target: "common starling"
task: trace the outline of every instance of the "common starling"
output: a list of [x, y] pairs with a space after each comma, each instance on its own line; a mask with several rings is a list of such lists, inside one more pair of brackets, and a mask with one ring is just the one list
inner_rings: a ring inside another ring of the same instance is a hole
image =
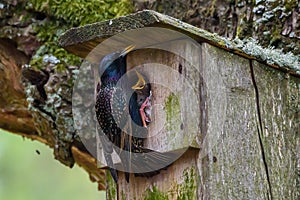
[[[122, 128], [125, 124], [124, 116], [126, 109], [126, 100], [122, 88], [118, 87], [118, 82], [121, 78], [126, 72], [126, 54], [131, 50], [130, 47], [121, 52], [114, 52], [110, 54], [105, 56], [102, 60], [99, 66], [99, 74], [101, 82], [101, 85], [98, 84], [97, 89], [97, 94], [95, 106], [95, 110], [98, 122], [104, 134], [105, 135], [101, 134], [100, 137], [103, 148], [104, 156], [108, 166], [111, 174], [115, 182], [119, 181], [118, 180], [118, 176], [112, 158], [112, 154], [115, 147], [119, 147], [118, 152], [120, 155], [122, 149], [128, 149], [128, 141], [125, 145], [122, 141], [122, 148], [121, 146]], [[113, 99], [115, 104], [112, 110], [112, 101]], [[118, 113], [113, 116], [113, 112]], [[123, 122], [122, 126], [119, 124]], [[125, 162], [122, 164], [126, 166]]]
[[[130, 46], [121, 52], [115, 52], [104, 57], [99, 66], [99, 73], [101, 84], [97, 86], [97, 94], [95, 108], [97, 119], [101, 129], [100, 137], [103, 148], [103, 153], [111, 174], [115, 182], [118, 183], [118, 175], [113, 162], [112, 157], [113, 149], [119, 156], [125, 172], [125, 179], [129, 183], [129, 172], [133, 172], [139, 176], [149, 177], [159, 173], [159, 170], [169, 165], [169, 156], [159, 152], [144, 148], [144, 141], [148, 133], [146, 127], [151, 115], [147, 114], [151, 108], [150, 102], [151, 94], [151, 85], [145, 81], [144, 77], [140, 73], [136, 72], [138, 81], [130, 86], [132, 81], [126, 75], [126, 56], [128, 52], [132, 50], [135, 46]], [[128, 93], [129, 94], [129, 104], [127, 100]], [[143, 170], [138, 169], [143, 168]]]

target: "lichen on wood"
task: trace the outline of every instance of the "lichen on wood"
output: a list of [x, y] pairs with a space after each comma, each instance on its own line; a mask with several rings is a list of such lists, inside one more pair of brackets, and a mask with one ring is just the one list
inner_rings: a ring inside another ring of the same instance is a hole
[[[37, 78], [29, 74], [32, 73], [38, 73], [37, 71], [24, 67], [23, 71], [25, 91], [27, 96], [28, 106], [29, 110], [32, 111], [32, 115], [34, 119], [34, 122], [40, 136], [48, 139], [46, 140], [52, 141], [56, 158], [68, 166], [73, 166], [74, 162], [71, 151], [71, 147], [75, 136], [71, 106], [72, 99], [71, 98], [73, 81], [74, 77], [74, 71], [78, 68], [72, 66], [59, 73], [56, 71], [53, 64], [49, 63], [48, 68], [44, 72], [48, 74], [48, 78], [43, 85], [39, 86], [33, 84], [34, 82], [33, 78]], [[41, 92], [38, 88], [39, 87], [43, 88], [45, 93]]]
[[215, 0], [211, 1], [201, 0], [193, 0], [189, 1], [183, 0], [178, 0], [175, 2], [171, 2], [160, 0], [132, 0], [136, 10], [139, 11], [145, 9], [154, 10], [159, 12], [176, 18], [195, 26], [217, 34], [227, 38], [233, 39], [237, 38], [241, 40], [247, 39], [251, 37], [258, 41], [258, 43], [266, 48], [267, 47], [271, 46], [278, 49], [283, 49], [283, 53], [292, 52], [297, 56], [300, 52], [300, 43], [299, 39], [300, 35], [299, 29], [300, 23], [298, 19], [300, 14], [299, 9], [300, 6], [298, 0], [291, 0], [287, 1], [279, 0], [262, 0], [252, 1], [238, 0], [234, 1], [230, 0]]
[[299, 57], [295, 56], [291, 53], [288, 53], [285, 57], [289, 59], [277, 59], [278, 52], [274, 50], [262, 48], [255, 42], [251, 43], [251, 49], [255, 50], [256, 49], [261, 50], [259, 54], [251, 54], [250, 48], [244, 48], [247, 44], [247, 42], [238, 42], [238, 44], [228, 39], [198, 28], [174, 18], [149, 10], [146, 10], [112, 20], [104, 21], [81, 27], [71, 29], [63, 34], [59, 39], [60, 45], [69, 51], [84, 58], [99, 44], [105, 39], [111, 36], [124, 31], [129, 30], [147, 27], [155, 27], [159, 24], [163, 27], [173, 29], [181, 32], [200, 42], [206, 42], [214, 46], [219, 47], [249, 59], [254, 59], [267, 64], [272, 67], [281, 69], [286, 72], [300, 76], [299, 68], [300, 64]]
[[267, 165], [269, 174], [270, 182], [274, 199], [281, 199], [287, 197], [295, 200], [299, 195], [299, 191], [297, 191], [297, 167], [300, 163], [299, 155], [300, 133], [300, 82], [299, 78], [295, 78], [277, 70], [270, 70], [263, 65], [254, 61], [253, 64], [253, 69], [255, 74], [255, 78], [258, 89], [259, 107], [261, 114], [261, 123], [262, 129], [260, 133], [265, 154], [265, 161]]
[[270, 196], [270, 191], [264, 164], [262, 159], [261, 150], [259, 147], [258, 132], [257, 128], [258, 124], [258, 116], [256, 108], [255, 92], [250, 71], [249, 60], [214, 47], [204, 43], [202, 53], [203, 76], [207, 78], [207, 88], [208, 92], [216, 91], [220, 96], [219, 100], [214, 97], [209, 100], [213, 104], [208, 104], [208, 122], [210, 125], [207, 130], [206, 137], [206, 146], [203, 146], [203, 151], [207, 149], [207, 154], [200, 154], [198, 161], [198, 166], [201, 182], [201, 187], [198, 187], [198, 193], [202, 194], [203, 198], [222, 199], [226, 198], [239, 199], [262, 199]]
[[[287, 74], [296, 79], [299, 75], [299, 59], [290, 53], [284, 56], [280, 52], [269, 49], [264, 49], [252, 40], [244, 43], [238, 40], [232, 42], [215, 34], [209, 33], [173, 18], [151, 11], [145, 11], [117, 19], [70, 30], [63, 35], [60, 40], [61, 44], [71, 52], [84, 57], [95, 47], [109, 37], [124, 31], [147, 27], [159, 26], [179, 31], [186, 34], [201, 43], [201, 48], [196, 52], [201, 55], [198, 73], [186, 71], [192, 67], [174, 58], [172, 54], [160, 51], [152, 52], [152, 62], [166, 64], [177, 69], [178, 64], [182, 64], [180, 71], [186, 76], [194, 80], [193, 84], [201, 86], [202, 114], [206, 117], [202, 119], [201, 128], [197, 127], [198, 131], [196, 142], [201, 149], [196, 159], [191, 157], [187, 158], [181, 158], [168, 169], [169, 175], [173, 173], [173, 177], [179, 178], [175, 170], [186, 170], [181, 159], [190, 159], [191, 165], [195, 166], [196, 172], [195, 178], [196, 182], [190, 182], [193, 178], [185, 180], [188, 184], [177, 182], [168, 184], [176, 186], [170, 189], [173, 193], [176, 188], [184, 188], [188, 191], [180, 193], [174, 196], [183, 198], [190, 197], [217, 198], [248, 198], [252, 199], [261, 198], [272, 198], [278, 196], [278, 187], [273, 189], [268, 157], [277, 157], [271, 154], [262, 137], [261, 118], [258, 96], [260, 91], [255, 80], [258, 73], [252, 70], [251, 63], [258, 61], [266, 69], [272, 71], [279, 69], [283, 74]], [[158, 97], [162, 98], [165, 94], [164, 108], [167, 113], [167, 123], [174, 124], [173, 118], [176, 114], [176, 108], [181, 107], [182, 99], [178, 97], [179, 105], [175, 99], [181, 92], [171, 94], [165, 93]], [[138, 49], [128, 56], [129, 69], [144, 63], [150, 59], [147, 55], [151, 50]], [[119, 188], [125, 188], [121, 191], [136, 191], [132, 193], [135, 194], [118, 192], [119, 197], [131, 198], [146, 195], [131, 184], [124, 184], [124, 180], [120, 178]], [[158, 189], [154, 194], [173, 196], [165, 191], [167, 187], [162, 182], [164, 175], [151, 178], [155, 183], [154, 187]], [[135, 178], [135, 181], [140, 183], [139, 188], [149, 187], [144, 179]], [[157, 143], [152, 142], [149, 146], [167, 147], [161, 138]], [[151, 79], [152, 73], [159, 77], [155, 71], [156, 64], [152, 64], [152, 71], [145, 72]], [[180, 49], [180, 40], [176, 40], [177, 46], [173, 44], [173, 48]], [[193, 50], [189, 51], [189, 47], [184, 49], [191, 55], [197, 54]], [[280, 180], [282, 186], [286, 179], [282, 176]], [[158, 90], [154, 88], [154, 95], [160, 94]], [[182, 124], [184, 129], [191, 124]], [[296, 101], [291, 101], [293, 106], [297, 105]], [[166, 54], [170, 63], [165, 63], [166, 58]], [[197, 77], [190, 76], [201, 72]], [[186, 135], [191, 133], [185, 129]], [[166, 130], [164, 136], [170, 134]], [[176, 129], [178, 136], [181, 132]], [[171, 59], [177, 60], [174, 64]], [[175, 122], [175, 126], [180, 125]], [[290, 192], [295, 195], [295, 191]]]
[[[164, 108], [165, 108], [166, 116], [166, 129], [174, 134], [178, 133], [180, 129], [181, 120], [180, 109], [180, 104], [179, 97], [174, 94], [171, 94], [166, 98]], [[175, 138], [175, 135], [174, 136]]]

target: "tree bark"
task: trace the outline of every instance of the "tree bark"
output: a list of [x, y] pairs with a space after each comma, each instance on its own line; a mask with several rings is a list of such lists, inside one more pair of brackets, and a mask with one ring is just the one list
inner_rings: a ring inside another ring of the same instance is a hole
[[286, 52], [292, 52], [297, 55], [300, 53], [300, 6], [297, 0], [287, 1], [280, 0], [274, 1], [234, 0], [216, 0], [212, 1], [202, 0], [178, 0], [174, 1], [162, 0], [146, 0], [142, 1], [138, 0], [133, 0], [135, 6], [135, 10], [150, 9], [176, 18], [198, 27], [231, 39], [237, 38], [244, 39], [250, 37], [254, 38], [259, 41], [260, 44], [266, 47], [270, 45], [280, 49], [282, 48]]
[[1, 113], [0, 114], [0, 127], [9, 131], [14, 132], [18, 132], [26, 134], [36, 134], [36, 130], [33, 123], [33, 120], [27, 108], [27, 104], [26, 99], [24, 92], [23, 87], [20, 81], [21, 73], [21, 66], [29, 62], [29, 57], [22, 52], [17, 49], [16, 45], [14, 45], [12, 40], [6, 39], [0, 39], [0, 59], [1, 61], [0, 65], [1, 69], [0, 78], [1, 85], [0, 92], [1, 93], [0, 100]]
[[[30, 69], [26, 68], [35, 53], [41, 45], [33, 28], [36, 24], [40, 22], [40, 17], [44, 18], [44, 14], [35, 12], [34, 10], [20, 10], [26, 4], [22, 1], [6, 1], [1, 4], [0, 17], [1, 21], [0, 26], [0, 116], [0, 128], [33, 140], [39, 141], [49, 146], [54, 149], [55, 158], [64, 164], [71, 167], [76, 163], [88, 172], [92, 181], [98, 183], [99, 190], [105, 189], [104, 179], [105, 175], [104, 171], [98, 168], [96, 159], [92, 157], [79, 141], [74, 140], [74, 133], [72, 121], [68, 124], [67, 120], [72, 120], [71, 107], [71, 95], [72, 85], [70, 85], [74, 77], [69, 73], [78, 67], [72, 66], [60, 73], [53, 69], [53, 65], [49, 66], [42, 71]], [[31, 85], [29, 79], [34, 82], [45, 78], [43, 85]], [[48, 96], [48, 101], [43, 98], [38, 87], [42, 88]], [[59, 94], [56, 99], [50, 99], [51, 95]], [[59, 106], [54, 110], [54, 106]]]

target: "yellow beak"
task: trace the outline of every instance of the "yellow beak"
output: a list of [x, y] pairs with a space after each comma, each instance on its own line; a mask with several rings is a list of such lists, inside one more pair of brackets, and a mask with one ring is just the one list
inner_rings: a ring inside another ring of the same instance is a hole
[[137, 83], [133, 86], [132, 85], [132, 89], [137, 90], [143, 89], [145, 86], [146, 82], [142, 75], [136, 70], [135, 71], [138, 77], [138, 79]]
[[131, 51], [135, 48], [135, 45], [130, 45], [124, 49], [121, 53], [120, 55], [123, 56], [130, 52]]

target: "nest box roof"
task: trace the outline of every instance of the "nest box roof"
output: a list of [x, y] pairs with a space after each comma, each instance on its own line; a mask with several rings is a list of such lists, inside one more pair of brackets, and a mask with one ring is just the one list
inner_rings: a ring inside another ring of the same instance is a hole
[[249, 40], [245, 42], [237, 39], [233, 41], [191, 25], [169, 16], [150, 10], [145, 10], [133, 14], [109, 20], [95, 23], [76, 28], [72, 28], [66, 32], [60, 37], [59, 42], [61, 46], [70, 52], [83, 58], [87, 56], [95, 47], [111, 36], [130, 30], [147, 27], [162, 27], [178, 31], [189, 36], [198, 42], [205, 42], [217, 47], [221, 48], [229, 52], [237, 54], [246, 58], [256, 60], [264, 63], [271, 67], [276, 68], [296, 76], [300, 76], [300, 64], [299, 57], [295, 56], [291, 53], [285, 54], [278, 50], [260, 47], [254, 40]]

